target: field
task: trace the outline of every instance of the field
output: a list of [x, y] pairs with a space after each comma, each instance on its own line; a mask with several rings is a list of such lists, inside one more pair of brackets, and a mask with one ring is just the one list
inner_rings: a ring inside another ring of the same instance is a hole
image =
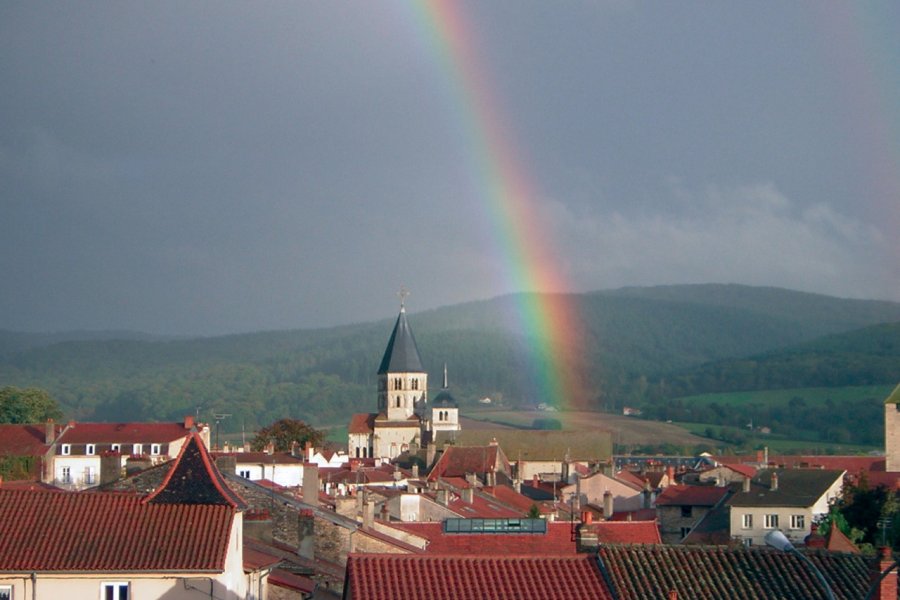
[[797, 398], [801, 399], [809, 406], [826, 405], [829, 400], [837, 405], [865, 398], [873, 398], [877, 400], [881, 400], [888, 397], [895, 386], [891, 385], [871, 385], [869, 386], [857, 386], [822, 388], [798, 388], [758, 391], [703, 394], [678, 398], [681, 402], [693, 404], [709, 404], [714, 402], [724, 407], [738, 405], [781, 406], [788, 406], [791, 401]]

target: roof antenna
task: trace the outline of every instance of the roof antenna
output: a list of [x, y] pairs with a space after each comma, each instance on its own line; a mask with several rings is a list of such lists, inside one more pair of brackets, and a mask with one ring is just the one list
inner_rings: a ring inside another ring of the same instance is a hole
[[400, 297], [400, 312], [405, 312], [405, 298], [411, 294], [405, 287], [406, 286], [401, 285], [400, 289], [397, 295]]

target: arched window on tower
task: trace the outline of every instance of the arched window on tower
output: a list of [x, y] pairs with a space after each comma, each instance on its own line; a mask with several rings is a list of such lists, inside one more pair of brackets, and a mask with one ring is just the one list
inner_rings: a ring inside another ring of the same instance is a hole
[[414, 390], [418, 390], [418, 380], [417, 378], [413, 378], [411, 382], [411, 389]]

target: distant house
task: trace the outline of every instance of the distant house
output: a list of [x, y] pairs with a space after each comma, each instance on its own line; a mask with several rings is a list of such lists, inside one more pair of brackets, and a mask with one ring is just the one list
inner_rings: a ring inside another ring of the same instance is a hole
[[780, 529], [793, 543], [799, 543], [810, 534], [813, 520], [828, 513], [830, 501], [841, 495], [845, 471], [817, 469], [763, 469], [726, 502], [730, 509], [730, 533], [733, 539], [739, 540], [748, 545], [763, 545], [765, 534], [774, 529]]
[[668, 544], [675, 544], [681, 542], [700, 521], [712, 510], [721, 504], [730, 494], [729, 489], [724, 487], [710, 486], [670, 485], [656, 499], [656, 508], [663, 541]]
[[71, 421], [64, 425], [49, 421], [42, 425], [0, 425], [0, 456], [13, 456], [28, 460], [32, 468], [27, 477], [65, 489], [74, 490], [88, 488], [119, 477], [130, 461], [137, 462], [142, 468], [168, 461], [177, 456], [192, 430], [197, 430], [204, 443], [208, 442], [209, 430], [207, 426], [195, 424], [192, 417], [187, 417], [182, 423], [84, 423]]
[[269, 564], [245, 570], [242, 539], [244, 502], [229, 489], [213, 465], [198, 434], [191, 433], [160, 488], [150, 495], [47, 491], [7, 490], [0, 487], [0, 593], [15, 600], [99, 599], [114, 600], [161, 598], [168, 600], [189, 600], [205, 597], [235, 600], [264, 598]]

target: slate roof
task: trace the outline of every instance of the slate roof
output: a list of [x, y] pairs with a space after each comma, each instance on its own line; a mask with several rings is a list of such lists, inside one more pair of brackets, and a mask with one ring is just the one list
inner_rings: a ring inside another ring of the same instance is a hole
[[170, 571], [218, 572], [223, 571], [234, 511], [230, 506], [217, 505], [146, 504], [139, 495], [10, 490], [0, 489], [0, 572], [52, 572], [85, 571], [123, 572]]
[[401, 308], [379, 368], [378, 374], [385, 374], [391, 372], [424, 372], [415, 340], [407, 320], [405, 310]]
[[[730, 506], [753, 507], [808, 507], [813, 505], [828, 489], [836, 481], [842, 478], [844, 471], [838, 470], [806, 469], [765, 469], [759, 471], [756, 477], [751, 481], [752, 485], [750, 492], [738, 491], [727, 501]], [[772, 473], [778, 474], [778, 490], [771, 490]]]
[[351, 554], [348, 558], [344, 597], [357, 600], [479, 600], [486, 598], [528, 600], [612, 600], [593, 556], [553, 557], [517, 556], [492, 557]]
[[656, 506], [715, 506], [729, 493], [729, 489], [725, 487], [709, 486], [679, 485], [672, 485], [665, 488], [665, 490], [656, 497]]
[[202, 441], [196, 432], [192, 432], [187, 443], [183, 446], [179, 454], [159, 488], [142, 501], [149, 504], [206, 505], [220, 505], [243, 511], [247, 506], [243, 499], [228, 486], [218, 469], [213, 463]]
[[[678, 598], [697, 600], [718, 600], [724, 598], [739, 598], [743, 600], [803, 600], [826, 597], [823, 588], [803, 558], [793, 553], [782, 553], [773, 549], [712, 546], [636, 545], [602, 545], [597, 552], [601, 568], [618, 600], [668, 600], [671, 591], [676, 591]], [[861, 599], [868, 588], [870, 573], [866, 560], [860, 555], [819, 551], [805, 554], [823, 573], [838, 600]]]

